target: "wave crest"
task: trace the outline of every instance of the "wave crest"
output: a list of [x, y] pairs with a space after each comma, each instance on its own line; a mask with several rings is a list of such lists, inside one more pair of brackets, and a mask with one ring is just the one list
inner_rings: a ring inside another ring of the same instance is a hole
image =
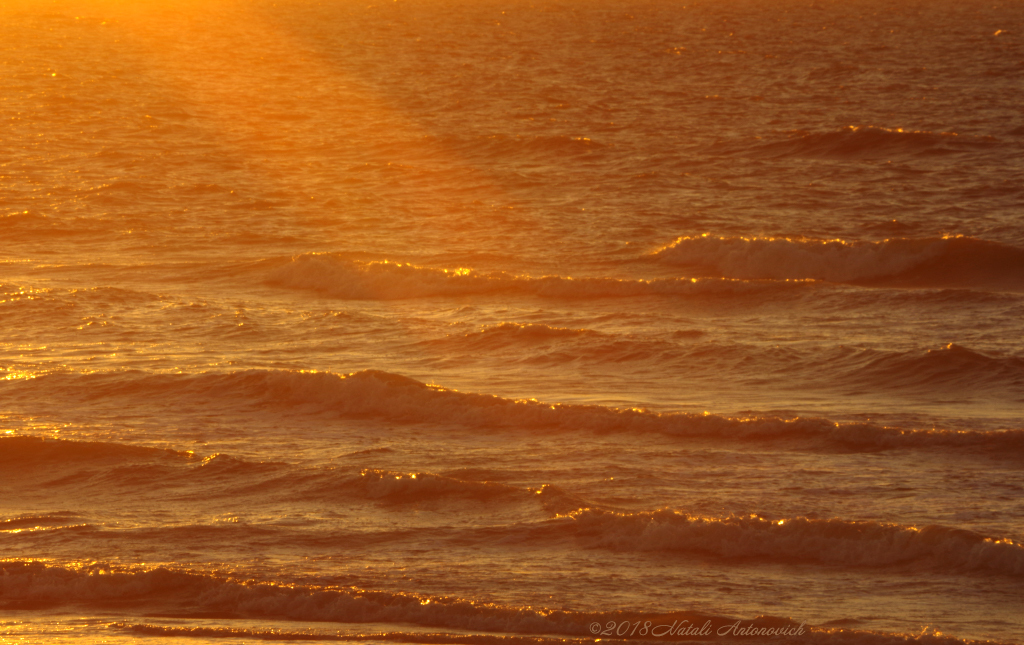
[[467, 426], [477, 428], [506, 428], [529, 432], [538, 431], [655, 433], [732, 442], [756, 442], [810, 448], [871, 451], [890, 449], [942, 448], [996, 453], [1003, 455], [1024, 455], [1024, 430], [990, 431], [916, 430], [863, 423], [838, 423], [822, 418], [785, 418], [766, 416], [736, 418], [712, 414], [658, 413], [636, 408], [626, 409], [592, 405], [550, 403], [463, 392], [429, 384], [401, 375], [371, 369], [345, 375], [323, 372], [276, 370], [249, 370], [236, 372], [193, 375], [151, 375], [138, 373], [52, 374], [6, 384], [7, 391], [32, 395], [41, 387], [67, 397], [84, 396], [93, 401], [97, 395], [158, 398], [172, 405], [177, 401], [193, 405], [198, 401], [264, 412], [275, 409], [292, 414], [296, 409], [314, 413], [332, 412], [345, 418], [381, 418], [400, 422]]
[[988, 538], [968, 530], [933, 525], [920, 528], [866, 521], [861, 522], [799, 518], [771, 521], [757, 516], [718, 518], [699, 517], [672, 511], [624, 514], [592, 509], [582, 509], [569, 515], [575, 522], [578, 535], [597, 546], [622, 550], [699, 552], [727, 558], [750, 558], [797, 563], [804, 562], [860, 567], [877, 567], [919, 563], [945, 571], [993, 573], [1024, 577], [1024, 547], [1009, 540]]
[[374, 469], [365, 469], [360, 472], [359, 476], [348, 482], [348, 486], [360, 490], [367, 498], [398, 502], [408, 502], [451, 497], [458, 497], [484, 501], [505, 497], [521, 496], [524, 490], [511, 486], [494, 482], [468, 481], [430, 473], [408, 473]]
[[[518, 634], [560, 634], [590, 636], [589, 622], [619, 616], [624, 620], [634, 615], [624, 612], [591, 613], [482, 603], [455, 598], [411, 593], [327, 588], [320, 586], [261, 584], [230, 579], [213, 575], [157, 568], [153, 569], [119, 570], [100, 563], [77, 568], [46, 565], [38, 562], [0, 562], [0, 609], [24, 609], [69, 604], [103, 606], [143, 606], [156, 611], [171, 611], [183, 616], [272, 618], [293, 620], [356, 623], [410, 623], [424, 626]], [[670, 622], [674, 616], [694, 620], [702, 615], [680, 613], [660, 616]]]
[[[635, 611], [590, 612], [536, 607], [521, 607], [412, 593], [330, 588], [326, 586], [262, 583], [232, 579], [215, 575], [162, 568], [117, 570], [101, 563], [78, 567], [64, 567], [35, 562], [0, 561], [0, 608], [22, 610], [68, 605], [173, 615], [179, 618], [271, 619], [310, 622], [407, 624], [457, 630], [455, 634], [404, 633], [349, 635], [312, 634], [307, 630], [292, 632], [213, 627], [167, 626], [115, 623], [110, 626], [148, 636], [283, 640], [370, 640], [427, 643], [464, 643], [468, 645], [548, 645], [552, 642], [577, 643], [576, 639], [508, 635], [563, 635], [593, 641], [592, 622], [601, 625], [650, 621], [657, 625], [689, 624], [699, 626], [710, 620], [713, 630], [734, 624], [737, 619], [690, 611], [659, 613]], [[799, 639], [817, 645], [847, 644], [866, 645], [959, 645], [970, 642], [945, 636], [893, 634], [804, 626]], [[761, 616], [741, 623], [757, 628], [791, 630], [801, 626], [787, 618]], [[750, 638], [727, 638], [722, 642], [737, 643]], [[610, 644], [628, 642], [611, 639]]]
[[930, 349], [925, 352], [887, 352], [873, 357], [844, 378], [846, 382], [873, 388], [879, 387], [934, 392], [939, 388], [955, 388], [960, 392], [982, 390], [992, 394], [1000, 390], [1012, 392], [1017, 400], [1024, 402], [1024, 396], [1020, 395], [1020, 386], [1024, 384], [1024, 358], [1012, 356], [991, 356], [951, 343], [939, 349]]
[[628, 280], [612, 278], [579, 278], [556, 276], [533, 277], [502, 272], [482, 273], [468, 268], [446, 269], [422, 267], [385, 260], [367, 262], [345, 259], [329, 254], [305, 254], [293, 258], [286, 264], [273, 268], [267, 276], [268, 283], [280, 287], [313, 291], [337, 298], [361, 300], [389, 300], [436, 297], [480, 296], [514, 294], [547, 298], [576, 299], [654, 296], [672, 296], [761, 293], [796, 286], [795, 283], [757, 282], [729, 279], [696, 279], [675, 278], [644, 280]]
[[809, 279], [843, 283], [885, 284], [926, 287], [967, 287], [1024, 289], [1024, 249], [964, 236], [948, 236], [940, 238], [904, 238], [873, 242], [777, 237], [719, 237], [706, 235], [681, 237], [654, 253], [654, 257], [664, 262], [681, 266], [698, 267], [714, 275], [736, 279]]
[[882, 159], [894, 156], [928, 156], [968, 152], [973, 150], [989, 148], [998, 143], [993, 137], [966, 136], [951, 132], [918, 131], [872, 126], [848, 126], [836, 131], [820, 133], [796, 131], [786, 140], [764, 144], [754, 150], [759, 156], [782, 157], [805, 157], [855, 160], [860, 159]]
[[140, 459], [149, 460], [169, 457], [191, 459], [195, 453], [106, 442], [73, 441], [22, 436], [0, 438], [0, 445], [4, 446], [0, 454], [0, 464], [13, 465], [54, 464], [82, 462], [121, 461], [132, 459]]

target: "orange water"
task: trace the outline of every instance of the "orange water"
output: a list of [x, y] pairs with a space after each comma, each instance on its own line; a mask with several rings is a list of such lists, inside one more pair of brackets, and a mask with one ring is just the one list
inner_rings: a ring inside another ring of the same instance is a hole
[[736, 622], [806, 633], [769, 637], [714, 634], [712, 642], [893, 642], [903, 634], [1022, 643], [1024, 398], [1024, 11], [1019, 3], [622, 2], [307, 1], [95, 2], [9, 2], [0, 8], [0, 324], [0, 637], [16, 642], [224, 642], [286, 638], [479, 644], [628, 638], [679, 640], [686, 634], [639, 631], [682, 621], [723, 629]]

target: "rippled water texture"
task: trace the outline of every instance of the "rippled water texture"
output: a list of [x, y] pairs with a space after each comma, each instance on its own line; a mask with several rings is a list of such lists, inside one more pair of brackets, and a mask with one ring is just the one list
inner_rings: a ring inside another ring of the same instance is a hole
[[773, 2], [336, 0], [18, 2], [0, 5], [0, 637], [13, 642], [254, 642], [281, 640], [546, 645], [634, 640], [843, 645], [1024, 643], [1024, 413], [1024, 6], [1019, 2]]

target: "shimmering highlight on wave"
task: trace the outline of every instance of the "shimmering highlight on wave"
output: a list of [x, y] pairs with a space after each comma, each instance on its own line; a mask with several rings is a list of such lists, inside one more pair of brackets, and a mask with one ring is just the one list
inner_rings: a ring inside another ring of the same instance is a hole
[[430, 633], [410, 632], [380, 632], [348, 634], [327, 632], [320, 630], [293, 631], [215, 627], [181, 627], [135, 623], [112, 623], [111, 628], [145, 636], [182, 638], [247, 639], [270, 641], [375, 642], [421, 643], [427, 645], [461, 644], [470, 645], [571, 645], [589, 643], [591, 639], [515, 636], [500, 636], [481, 634]]
[[[577, 645], [600, 642], [606, 645], [616, 645], [635, 641], [601, 638], [502, 636], [482, 634], [398, 632], [344, 634], [323, 632], [205, 627], [177, 627], [139, 623], [112, 623], [111, 628], [135, 634], [166, 637], [183, 637], [217, 639], [249, 639], [271, 641], [308, 641], [345, 642], [349, 641], [419, 643], [427, 645], [443, 644], [468, 645]], [[765, 642], [790, 644], [807, 643], [814, 645], [963, 645], [974, 644], [983, 645], [980, 641], [962, 640], [939, 634], [894, 634], [846, 629], [803, 627], [803, 632], [797, 636], [767, 636], [763, 640], [749, 636], [732, 637], [728, 635], [716, 637], [716, 641], [728, 645], [747, 642]], [[659, 624], [658, 635], [670, 628], [680, 629], [680, 634], [671, 634], [674, 641], [699, 641], [706, 637], [684, 635], [683, 631], [686, 626], [692, 626], [695, 630], [704, 626], [699, 620], [683, 623], [677, 620]], [[779, 619], [767, 619], [763, 617], [754, 622], [740, 621], [740, 626], [755, 625], [767, 628], [780, 627], [785, 630], [793, 630], [795, 626]], [[712, 623], [716, 629], [727, 629], [735, 623]], [[984, 645], [1001, 645], [995, 641], [984, 641]]]
[[10, 388], [57, 387], [64, 396], [93, 396], [158, 398], [164, 402], [191, 401], [199, 397], [218, 407], [256, 406], [260, 411], [275, 410], [293, 413], [297, 409], [311, 413], [331, 412], [347, 418], [383, 418], [407, 423], [454, 424], [476, 428], [502, 428], [530, 432], [543, 430], [645, 433], [656, 432], [675, 436], [841, 450], [870, 450], [937, 448], [980, 451], [1006, 455], [1024, 455], [1024, 430], [987, 431], [919, 430], [862, 423], [839, 423], [815, 417], [780, 418], [772, 416], [737, 418], [711, 414], [657, 413], [638, 408], [623, 409], [594, 405], [549, 403], [457, 391], [388, 372], [367, 370], [344, 375], [322, 372], [275, 370], [251, 370], [197, 375], [93, 374], [54, 374], [27, 381], [14, 381]]
[[894, 156], [929, 156], [955, 154], [990, 148], [998, 143], [992, 136], [961, 136], [954, 132], [939, 132], [868, 126], [851, 125], [832, 132], [817, 132], [793, 131], [789, 139], [770, 143], [757, 147], [754, 151], [755, 156], [770, 157], [803, 157], [850, 160], [888, 158]]
[[[529, 499], [528, 490], [496, 482], [454, 477], [427, 472], [408, 472], [371, 468], [356, 470], [335, 467], [301, 468], [278, 462], [257, 462], [219, 453], [200, 458], [191, 451], [175, 451], [141, 447], [111, 442], [88, 442], [15, 436], [0, 438], [0, 464], [10, 472], [61, 473], [66, 475], [76, 466], [86, 469], [82, 473], [48, 481], [47, 487], [157, 490], [174, 483], [230, 485], [237, 496], [248, 493], [330, 500], [359, 499], [395, 504], [433, 500], [487, 501]], [[78, 516], [74, 512], [53, 515], [18, 517], [0, 521], [0, 531], [64, 524]]]
[[848, 567], [887, 567], [903, 565], [919, 565], [947, 573], [979, 572], [1024, 577], [1024, 547], [1007, 539], [986, 537], [968, 530], [938, 526], [914, 527], [868, 521], [854, 522], [837, 519], [786, 518], [771, 520], [756, 516], [718, 518], [700, 517], [666, 510], [649, 513], [616, 513], [585, 508], [568, 515], [576, 522], [578, 535], [588, 543], [606, 548], [643, 551], [671, 551], [705, 553], [726, 558], [751, 558], [759, 561], [826, 564]]
[[418, 472], [408, 473], [374, 469], [364, 469], [359, 473], [359, 478], [347, 483], [348, 487], [357, 488], [370, 499], [379, 499], [400, 502], [412, 502], [426, 499], [449, 498], [464, 498], [485, 501], [522, 495], [524, 490], [496, 482], [480, 481], [469, 481], [430, 473]]
[[[116, 606], [130, 604], [133, 608], [143, 604], [151, 611], [171, 611], [183, 616], [264, 617], [292, 620], [352, 623], [410, 623], [423, 626], [513, 634], [558, 634], [590, 636], [589, 622], [621, 614], [623, 620], [635, 616], [623, 612], [591, 613], [541, 608], [509, 606], [450, 597], [323, 586], [284, 585], [237, 580], [215, 575], [165, 569], [119, 569], [100, 563], [77, 566], [56, 566], [35, 562], [6, 561], [0, 563], [0, 608], [8, 609], [76, 605]], [[693, 620], [704, 617], [697, 613], [664, 615], [670, 622], [673, 617]]]
[[727, 279], [674, 278], [646, 280], [627, 280], [611, 278], [579, 278], [556, 276], [535, 277], [505, 273], [482, 273], [469, 268], [445, 269], [422, 267], [385, 260], [366, 262], [345, 259], [329, 254], [303, 254], [268, 272], [267, 283], [282, 287], [315, 291], [337, 298], [361, 300], [389, 300], [432, 297], [482, 296], [514, 294], [547, 298], [578, 299], [648, 296], [670, 296], [761, 293], [794, 286], [798, 283], [759, 282]]
[[[153, 612], [170, 612], [179, 617], [288, 620], [309, 622], [410, 624], [424, 627], [458, 630], [457, 634], [436, 634], [412, 632], [364, 633], [357, 640], [423, 643], [465, 643], [469, 645], [547, 645], [594, 642], [593, 622], [599, 625], [634, 623], [671, 627], [688, 625], [700, 627], [706, 623], [716, 632], [725, 629], [722, 643], [762, 642], [756, 638], [730, 635], [730, 627], [739, 626], [788, 633], [799, 631], [799, 637], [765, 639], [785, 643], [811, 642], [817, 645], [957, 645], [971, 642], [925, 633], [909, 635], [806, 626], [785, 618], [762, 616], [749, 620], [691, 612], [649, 613], [634, 611], [590, 612], [504, 605], [471, 601], [459, 598], [312, 585], [260, 583], [215, 575], [166, 569], [120, 569], [99, 563], [63, 567], [36, 562], [0, 561], [0, 606], [6, 609], [73, 606], [122, 607]], [[355, 641], [354, 634], [331, 634], [328, 630], [275, 632], [230, 628], [187, 627], [124, 623], [113, 623], [111, 627], [149, 636], [279, 640]], [[646, 638], [624, 632], [618, 639], [600, 639], [612, 644]], [[702, 640], [699, 636], [679, 634], [673, 640]]]
[[1024, 289], [1024, 249], [965, 236], [949, 236], [938, 238], [901, 238], [875, 242], [816, 239], [800, 237], [722, 237], [705, 235], [680, 237], [654, 253], [654, 257], [666, 263], [689, 267], [698, 267], [718, 276], [740, 279], [813, 279], [833, 282], [926, 287], [963, 287]]
[[589, 329], [576, 329], [561, 327], [556, 327], [538, 323], [526, 323], [505, 322], [484, 327], [480, 331], [465, 335], [466, 339], [474, 338], [496, 337], [509, 338], [523, 338], [529, 340], [540, 340], [583, 337], [600, 335], [599, 333]]

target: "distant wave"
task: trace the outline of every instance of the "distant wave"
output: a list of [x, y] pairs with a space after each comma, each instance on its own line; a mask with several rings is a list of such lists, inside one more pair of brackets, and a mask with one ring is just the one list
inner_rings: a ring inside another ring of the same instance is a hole
[[878, 159], [901, 155], [930, 156], [959, 153], [991, 147], [999, 142], [991, 137], [966, 136], [951, 132], [914, 131], [901, 129], [870, 126], [848, 126], [835, 131], [819, 133], [799, 131], [792, 133], [789, 139], [760, 145], [752, 150], [756, 156], [829, 158], [840, 159]]
[[850, 567], [884, 567], [915, 563], [949, 573], [980, 572], [1024, 577], [1024, 547], [1009, 540], [989, 538], [968, 530], [940, 526], [912, 527], [868, 521], [859, 522], [797, 518], [772, 521], [755, 516], [719, 518], [700, 517], [666, 510], [647, 513], [619, 513], [583, 508], [569, 515], [575, 522], [577, 535], [590, 545], [622, 550], [695, 552], [728, 558], [750, 558], [775, 562], [812, 563]]
[[461, 155], [491, 159], [502, 157], [540, 161], [553, 160], [563, 160], [566, 156], [577, 157], [599, 153], [608, 147], [587, 137], [560, 135], [534, 135], [530, 136], [495, 134], [482, 136], [466, 137], [447, 136], [443, 137], [427, 137], [426, 140], [440, 145]]
[[550, 298], [577, 299], [647, 296], [746, 294], [792, 288], [800, 283], [787, 283], [725, 279], [690, 279], [676, 278], [645, 280], [626, 280], [610, 278], [578, 278], [555, 276], [533, 277], [500, 272], [484, 274], [468, 268], [448, 269], [429, 268], [388, 261], [365, 262], [340, 258], [329, 254], [304, 254], [270, 270], [267, 276], [267, 283], [282, 287], [315, 291], [334, 297], [347, 299], [386, 300], [431, 297], [479, 296], [513, 294]]
[[717, 276], [740, 279], [810, 279], [846, 283], [923, 287], [966, 287], [1024, 289], [1024, 249], [970, 237], [914, 238], [891, 239], [880, 242], [853, 242], [804, 238], [740, 237], [720, 237], [704, 235], [679, 238], [653, 255], [661, 261], [682, 266], [701, 268]]
[[351, 418], [380, 418], [409, 423], [456, 424], [471, 427], [501, 427], [527, 431], [577, 431], [645, 433], [653, 432], [685, 437], [702, 437], [725, 441], [745, 441], [848, 450], [908, 449], [933, 447], [1024, 455], [1024, 430], [987, 431], [913, 430], [859, 423], [836, 423], [824, 418], [731, 417], [683, 413], [656, 413], [634, 408], [622, 409], [594, 405], [554, 404], [464, 392], [426, 384], [401, 375], [374, 370], [361, 371], [342, 376], [333, 373], [278, 370], [251, 370], [193, 375], [152, 375], [138, 372], [85, 374], [58, 373], [27, 380], [7, 381], [3, 386], [9, 396], [20, 392], [37, 397], [41, 387], [64, 398], [82, 396], [94, 401], [97, 396], [126, 397], [137, 403], [153, 398], [168, 404], [201, 400], [220, 406], [250, 407], [264, 412], [271, 409], [328, 412]]

